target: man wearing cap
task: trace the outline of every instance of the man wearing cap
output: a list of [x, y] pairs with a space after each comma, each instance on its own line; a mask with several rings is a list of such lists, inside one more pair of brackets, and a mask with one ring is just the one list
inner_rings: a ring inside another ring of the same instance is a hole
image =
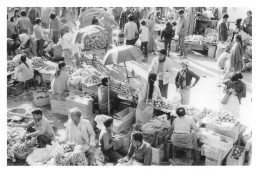
[[[176, 77], [175, 80], [175, 84], [178, 91], [180, 92], [181, 96], [181, 104], [184, 105], [189, 105], [190, 97], [190, 88], [195, 86], [199, 80], [201, 78], [193, 72], [188, 69], [188, 62], [186, 61], [180, 63], [182, 69], [178, 72]], [[191, 86], [192, 77], [193, 78], [197, 79], [196, 80]]]
[[160, 56], [154, 58], [150, 67], [148, 71], [149, 75], [150, 73], [154, 73], [157, 74], [159, 86], [162, 97], [168, 98], [167, 97], [168, 90], [168, 86], [171, 76], [173, 75], [172, 62], [167, 56], [166, 58], [167, 51], [164, 49], [162, 49], [158, 51], [158, 55]]
[[178, 56], [182, 56], [184, 58], [188, 57], [187, 56], [185, 45], [185, 42], [184, 42], [188, 27], [188, 23], [185, 17], [184, 16], [184, 9], [183, 11], [182, 9], [178, 11], [179, 16], [176, 28], [176, 32], [179, 36], [179, 40], [178, 38], [180, 49], [180, 55]]

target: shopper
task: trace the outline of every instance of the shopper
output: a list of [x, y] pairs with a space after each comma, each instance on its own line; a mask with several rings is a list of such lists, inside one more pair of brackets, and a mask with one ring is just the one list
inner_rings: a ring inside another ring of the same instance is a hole
[[139, 7], [135, 7], [133, 13], [134, 20], [133, 21], [137, 24], [138, 32], [140, 28], [140, 20], [142, 19], [142, 15], [139, 9]]
[[146, 23], [145, 20], [142, 20], [141, 22], [141, 26], [139, 31], [139, 35], [141, 42], [141, 50], [144, 54], [144, 59], [141, 61], [146, 62], [147, 62], [148, 58], [148, 54], [147, 49], [149, 38], [149, 31], [147, 25], [146, 27]]
[[155, 16], [154, 12], [150, 13], [148, 16], [147, 25], [149, 30], [149, 34], [148, 49], [149, 52], [153, 52], [155, 55], [155, 53], [157, 50], [157, 46], [155, 40], [155, 26], [156, 22], [155, 20]]
[[161, 93], [157, 83], [157, 75], [154, 73], [150, 73], [148, 77], [148, 83], [146, 82], [142, 82], [141, 89], [138, 95], [138, 102], [136, 110], [136, 122], [140, 122], [140, 123], [144, 124], [153, 118], [153, 106], [154, 98], [158, 96], [161, 97]]
[[34, 30], [35, 36], [37, 47], [37, 53], [39, 57], [42, 57], [43, 55], [43, 51], [45, 40], [46, 39], [44, 35], [45, 34], [47, 33], [43, 30], [42, 25], [42, 23], [40, 18], [37, 18], [36, 21], [36, 25], [34, 26]]
[[[223, 82], [224, 86], [224, 93], [227, 99], [222, 99], [221, 104], [222, 102], [221, 109], [221, 110], [225, 110], [230, 112], [234, 114], [233, 115], [239, 118], [240, 116], [240, 107], [242, 98], [245, 98], [246, 96], [246, 84], [241, 80], [243, 77], [243, 76], [241, 72], [237, 72], [232, 74], [230, 79], [228, 79]], [[224, 98], [224, 96], [222, 97]]]
[[131, 136], [131, 142], [127, 156], [120, 160], [118, 161], [121, 162], [132, 162], [128, 164], [131, 165], [135, 165], [134, 161], [139, 163], [139, 166], [141, 164], [145, 166], [150, 166], [152, 161], [152, 148], [149, 143], [145, 142], [143, 139], [143, 135], [142, 133], [138, 131], [134, 131]]
[[136, 23], [133, 22], [133, 16], [131, 13], [128, 17], [129, 22], [125, 24], [124, 33], [124, 34], [126, 38], [126, 45], [135, 45], [136, 40], [137, 42], [138, 31]]
[[51, 19], [50, 26], [50, 33], [52, 37], [52, 41], [56, 44], [59, 41], [61, 29], [61, 23], [59, 19], [58, 18], [55, 13], [50, 13], [49, 18]]
[[120, 30], [124, 30], [125, 26], [125, 25], [128, 21], [128, 17], [131, 13], [132, 15], [131, 7], [126, 7], [126, 11], [122, 11], [120, 17], [119, 24]]
[[30, 32], [29, 33], [31, 26], [31, 22], [29, 18], [28, 19], [26, 11], [22, 10], [21, 13], [21, 18], [18, 19], [16, 25], [17, 29], [18, 27], [19, 34], [23, 34], [24, 33], [29, 34]]
[[30, 34], [33, 34], [33, 29], [36, 24], [36, 19], [39, 18], [40, 18], [40, 14], [37, 8], [35, 7], [31, 7], [28, 11], [28, 18], [30, 19], [31, 23]]
[[162, 40], [164, 36], [164, 45], [166, 52], [167, 50], [167, 54], [168, 58], [170, 55], [171, 45], [172, 39], [174, 35], [173, 27], [172, 26], [170, 22], [168, 22], [166, 23], [166, 27], [162, 32], [161, 36], [161, 40]]
[[66, 126], [66, 134], [65, 138], [59, 141], [60, 144], [67, 142], [74, 143], [76, 143], [76, 146], [74, 147], [74, 151], [76, 150], [77, 151], [84, 152], [87, 158], [88, 158], [89, 164], [90, 166], [94, 166], [95, 156], [95, 133], [91, 124], [89, 120], [83, 118], [81, 111], [77, 108], [71, 108], [69, 112], [69, 119]]
[[238, 34], [234, 36], [234, 44], [230, 51], [230, 57], [227, 63], [227, 71], [225, 75], [224, 79], [232, 72], [237, 72], [242, 70], [243, 68], [243, 57], [242, 40], [241, 35]]
[[168, 85], [173, 74], [173, 67], [171, 59], [170, 60], [167, 56], [166, 58], [166, 53], [167, 53], [165, 49], [162, 49], [158, 51], [158, 57], [156, 57], [154, 58], [150, 67], [148, 71], [149, 75], [150, 73], [154, 73], [157, 74], [158, 78], [160, 91], [162, 96], [163, 97], [167, 98], [168, 96]]
[[[188, 68], [188, 62], [186, 61], [180, 63], [181, 67], [181, 69], [177, 74], [176, 78], [175, 79], [175, 84], [178, 92], [180, 92], [181, 96], [181, 104], [184, 105], [189, 105], [190, 99], [190, 88], [194, 87], [198, 82], [200, 79], [200, 77], [192, 71], [191, 72]], [[194, 83], [192, 85], [191, 83], [193, 78], [195, 78], [196, 79]]]
[[68, 82], [69, 76], [66, 70], [66, 63], [62, 61], [58, 63], [58, 68], [51, 76], [51, 88], [52, 94], [62, 94], [69, 91], [69, 84]]
[[34, 36], [24, 33], [25, 34], [20, 34], [19, 36], [19, 40], [21, 43], [18, 49], [20, 50], [27, 55], [28, 58], [31, 58], [37, 56], [36, 45], [36, 40]]
[[14, 15], [10, 18], [10, 21], [12, 21], [16, 24], [18, 19], [20, 18], [20, 11], [17, 7], [14, 11]]
[[242, 25], [243, 31], [247, 33], [251, 36], [252, 36], [252, 12], [250, 9], [247, 13], [247, 16], [243, 21]]
[[12, 17], [9, 21], [8, 18], [8, 14], [7, 16], [7, 38], [12, 38], [14, 34], [17, 34], [16, 24], [15, 23], [13, 18]]
[[188, 28], [188, 24], [187, 20], [184, 16], [184, 9], [183, 11], [182, 9], [178, 11], [179, 16], [176, 28], [176, 33], [178, 34], [179, 38], [178, 38], [180, 50], [180, 52], [179, 56], [181, 56], [183, 58], [187, 58], [187, 54], [184, 39], [185, 41], [185, 37], [187, 33]]
[[26, 124], [17, 124], [13, 125], [16, 127], [21, 127], [26, 128], [26, 132], [25, 137], [26, 138], [36, 137], [37, 139], [39, 144], [38, 148], [45, 148], [47, 144], [48, 145], [51, 145], [52, 141], [56, 141], [55, 134], [54, 132], [53, 127], [50, 122], [47, 118], [43, 116], [43, 113], [41, 109], [40, 108], [36, 108], [31, 112], [33, 119], [34, 120], [32, 120]]
[[224, 13], [221, 22], [220, 20], [217, 28], [218, 34], [218, 40], [220, 43], [221, 41], [223, 45], [225, 41], [226, 42], [228, 38], [228, 32], [227, 21], [229, 17], [229, 15], [225, 13], [225, 15]]

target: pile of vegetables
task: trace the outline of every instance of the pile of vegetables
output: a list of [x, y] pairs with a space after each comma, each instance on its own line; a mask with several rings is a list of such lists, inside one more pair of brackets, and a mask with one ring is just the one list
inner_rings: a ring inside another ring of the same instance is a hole
[[131, 87], [126, 83], [124, 83], [120, 81], [115, 80], [111, 80], [111, 89], [115, 91], [116, 92], [120, 93], [124, 95], [129, 95], [130, 93], [130, 89], [132, 93], [136, 92], [136, 89]]
[[169, 100], [162, 97], [158, 97], [158, 95], [155, 99], [154, 97], [154, 107], [157, 109], [164, 111], [169, 112], [176, 109], [177, 108], [179, 104], [173, 100]]
[[89, 85], [96, 85], [100, 83], [101, 83], [102, 74], [100, 72], [94, 71], [92, 73], [88, 73], [90, 74], [84, 78], [82, 82]]
[[234, 150], [232, 154], [231, 158], [233, 158], [237, 160], [239, 159], [242, 154], [244, 150], [242, 147], [238, 147], [238, 145]]
[[7, 64], [7, 72], [13, 72], [15, 70], [15, 66], [16, 67], [20, 64], [13, 61], [8, 61]]
[[210, 111], [210, 113], [206, 114], [205, 118], [203, 119], [209, 124], [217, 125], [228, 124], [226, 123], [230, 124], [234, 124], [234, 125], [238, 123], [238, 120], [231, 112], [225, 111], [224, 110], [219, 112], [214, 111]]
[[52, 66], [47, 64], [45, 68], [44, 69], [44, 70], [49, 71], [57, 70], [56, 69], [56, 67]]
[[26, 154], [33, 151], [32, 150], [32, 149], [38, 146], [38, 142], [36, 138], [34, 137], [33, 137], [29, 140], [27, 140], [23, 142], [21, 141], [15, 144], [14, 147], [14, 152], [20, 155], [22, 155]]
[[202, 111], [196, 108], [191, 106], [187, 106], [186, 108], [186, 112], [188, 116], [192, 116], [195, 122], [198, 122], [205, 117], [206, 117], [207, 113], [206, 110], [206, 108]]
[[45, 67], [46, 65], [41, 57], [33, 57], [32, 60], [32, 67], [35, 68]]
[[72, 75], [76, 70], [76, 69], [70, 66], [67, 67], [67, 73], [68, 71], [69, 75]]

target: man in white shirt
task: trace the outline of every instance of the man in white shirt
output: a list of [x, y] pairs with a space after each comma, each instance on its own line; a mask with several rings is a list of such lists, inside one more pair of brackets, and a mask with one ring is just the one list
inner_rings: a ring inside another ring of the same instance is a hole
[[44, 42], [45, 42], [44, 40], [45, 36], [44, 35], [44, 31], [42, 27], [42, 23], [41, 19], [38, 18], [34, 21], [36, 21], [36, 24], [33, 29], [34, 29], [35, 36], [36, 40], [37, 48], [37, 53], [39, 57], [42, 57], [43, 56], [43, 52]]
[[63, 143], [68, 142], [77, 144], [76, 145], [73, 150], [78, 150], [85, 153], [85, 154], [89, 161], [89, 165], [94, 165], [95, 147], [95, 133], [89, 120], [83, 118], [82, 114], [81, 116], [81, 112], [78, 108], [74, 108], [70, 110], [69, 118], [70, 116], [70, 118], [66, 125], [66, 136], [64, 140], [59, 141], [59, 143]]
[[124, 35], [125, 33], [126, 41], [126, 45], [134, 45], [138, 38], [137, 35], [138, 37], [138, 31], [136, 23], [134, 22], [133, 21], [134, 18], [132, 14], [131, 14], [127, 16], [129, 17], [128, 18], [129, 22], [125, 24]]
[[147, 62], [148, 59], [147, 48], [148, 43], [149, 39], [149, 31], [147, 25], [146, 27], [146, 22], [143, 20], [142, 19], [141, 26], [139, 31], [140, 37], [139, 35], [141, 42], [141, 50], [144, 54], [144, 57], [143, 62]]

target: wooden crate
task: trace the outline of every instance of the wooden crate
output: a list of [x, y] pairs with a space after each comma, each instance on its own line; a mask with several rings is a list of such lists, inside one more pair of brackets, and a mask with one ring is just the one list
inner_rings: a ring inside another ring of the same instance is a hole
[[82, 91], [87, 93], [91, 95], [99, 93], [98, 92], [98, 86], [96, 85], [88, 85], [84, 83], [82, 83]]
[[66, 107], [68, 114], [69, 112], [69, 110], [75, 107], [79, 109], [82, 113], [83, 117], [86, 119], [91, 119], [92, 121], [93, 113], [93, 99], [90, 97], [82, 97], [75, 95], [77, 96], [70, 96], [66, 98]]
[[218, 166], [222, 165], [222, 162], [217, 161], [219, 160], [215, 160], [207, 158], [206, 157], [205, 164], [207, 166]]
[[23, 93], [24, 92], [23, 83], [19, 83], [19, 84], [12, 86], [8, 86], [7, 89], [7, 93], [8, 95], [12, 95], [17, 96]]
[[227, 158], [226, 166], [227, 165], [231, 165], [236, 166], [240, 165], [240, 166], [244, 164], [245, 157], [245, 153], [246, 151], [244, 146], [237, 146], [238, 147], [241, 148], [239, 149], [244, 151], [242, 152], [240, 157], [239, 158], [239, 159], [232, 158], [232, 154], [233, 154], [235, 147], [236, 149], [236, 145], [229, 154]]
[[225, 158], [230, 151], [231, 149], [225, 151], [218, 149], [214, 147], [209, 146], [205, 144], [201, 147], [201, 155], [205, 156], [209, 159], [216, 160], [220, 162]]
[[51, 78], [51, 73], [42, 73], [41, 72], [42, 76], [43, 81], [47, 82], [45, 81], [50, 82]]
[[162, 145], [158, 148], [153, 148], [152, 146], [152, 163], [159, 164], [163, 161], [164, 157], [164, 144], [160, 144]]
[[33, 94], [33, 101], [34, 105], [39, 107], [47, 105], [51, 104], [50, 103], [49, 93], [48, 92], [40, 91], [34, 91]]

